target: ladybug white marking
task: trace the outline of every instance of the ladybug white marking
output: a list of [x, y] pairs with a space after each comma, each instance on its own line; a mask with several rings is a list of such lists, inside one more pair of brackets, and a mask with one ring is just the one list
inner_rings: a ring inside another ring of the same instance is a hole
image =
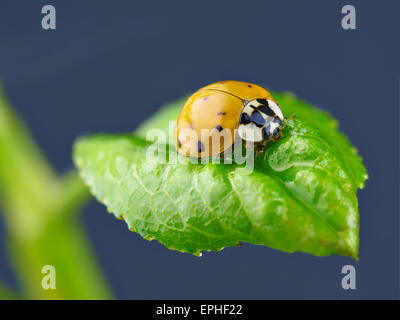
[[284, 119], [282, 112], [277, 104], [273, 100], [260, 99], [256, 99], [246, 103], [242, 111], [239, 122], [238, 133], [243, 140], [256, 143], [278, 138], [280, 134], [280, 130], [283, 128], [282, 123]]

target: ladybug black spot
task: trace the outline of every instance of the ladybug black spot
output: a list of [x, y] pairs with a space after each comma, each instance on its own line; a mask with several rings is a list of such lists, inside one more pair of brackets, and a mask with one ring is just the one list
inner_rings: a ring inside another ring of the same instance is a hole
[[271, 135], [270, 130], [271, 129], [270, 125], [268, 125], [263, 129], [262, 134], [263, 132], [263, 139], [266, 140], [269, 138], [270, 138]]
[[265, 123], [265, 119], [262, 117], [261, 113], [256, 110], [252, 113], [252, 114], [250, 118], [251, 122], [253, 122], [256, 126], [261, 127], [263, 127]]
[[251, 88], [252, 88], [252, 85], [249, 84], [248, 87]]
[[204, 148], [202, 142], [200, 141], [198, 141], [198, 151], [199, 153], [203, 152]]
[[274, 122], [278, 124], [280, 126], [282, 126], [282, 124], [281, 120], [277, 117], [275, 117], [273, 121]]
[[265, 99], [256, 99], [258, 103], [259, 102], [261, 104], [268, 106], [268, 101]]
[[258, 110], [265, 114], [267, 114], [269, 116], [274, 117], [275, 115], [274, 111], [269, 107], [268, 102], [266, 99], [257, 99], [258, 102], [262, 104], [262, 105], [258, 107]]
[[221, 125], [217, 125], [216, 128], [219, 132], [223, 130], [222, 126]]
[[218, 112], [217, 115], [225, 115], [227, 113], [225, 112]]
[[244, 124], [245, 125], [251, 122], [250, 116], [246, 113], [242, 113], [240, 119], [240, 124]]

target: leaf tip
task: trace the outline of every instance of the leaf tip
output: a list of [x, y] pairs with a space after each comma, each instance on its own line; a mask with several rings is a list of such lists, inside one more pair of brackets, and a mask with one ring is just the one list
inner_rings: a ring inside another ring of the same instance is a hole
[[201, 251], [197, 251], [192, 254], [198, 257], [202, 257], [202, 252]]
[[155, 237], [151, 235], [147, 235], [143, 237], [145, 239], [149, 241], [151, 241], [155, 240]]

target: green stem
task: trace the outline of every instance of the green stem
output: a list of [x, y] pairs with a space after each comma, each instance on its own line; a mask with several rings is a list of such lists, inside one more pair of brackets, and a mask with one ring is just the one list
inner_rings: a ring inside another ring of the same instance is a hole
[[[76, 172], [72, 172], [63, 178], [59, 178], [54, 172], [32, 139], [28, 131], [12, 110], [2, 95], [0, 89], [0, 203], [3, 207], [4, 218], [8, 229], [10, 257], [21, 282], [24, 298], [43, 299], [106, 299], [112, 297], [106, 285], [84, 233], [79, 223], [77, 213], [90, 197], [87, 189], [79, 178]], [[42, 288], [42, 280], [44, 276], [41, 269], [46, 265], [51, 265], [55, 267], [56, 273], [56, 290], [46, 290]]]
[[[40, 233], [32, 239], [21, 239], [21, 237], [10, 237], [10, 247], [11, 257], [14, 263], [15, 268], [23, 285], [23, 296], [36, 299], [107, 299], [111, 297], [96, 263], [92, 253], [82, 230], [78, 222], [74, 219], [56, 219], [48, 223]], [[54, 266], [56, 273], [56, 290], [44, 290], [42, 286], [42, 280], [45, 274], [42, 274], [42, 268], [46, 265]]]
[[17, 295], [10, 289], [9, 288], [2, 284], [0, 284], [0, 300], [13, 300], [17, 299]]

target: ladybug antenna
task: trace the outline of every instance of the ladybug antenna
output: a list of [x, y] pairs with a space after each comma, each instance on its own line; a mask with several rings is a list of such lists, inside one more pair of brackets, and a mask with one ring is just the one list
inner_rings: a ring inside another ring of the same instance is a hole
[[286, 127], [287, 123], [296, 117], [296, 114], [295, 114], [290, 117], [291, 118], [286, 119], [283, 127], [282, 130]]

